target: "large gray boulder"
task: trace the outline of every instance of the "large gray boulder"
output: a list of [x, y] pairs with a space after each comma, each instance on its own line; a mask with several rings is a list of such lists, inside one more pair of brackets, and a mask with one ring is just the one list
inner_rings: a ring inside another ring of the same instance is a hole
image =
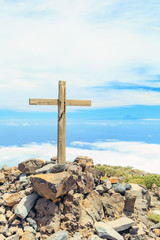
[[63, 164], [55, 164], [51, 163], [49, 164], [48, 164], [39, 169], [38, 168], [35, 172], [38, 174], [43, 173], [56, 173], [63, 172], [65, 169], [65, 165]]
[[100, 237], [104, 239], [119, 240], [123, 240], [124, 238], [116, 231], [110, 226], [106, 223], [102, 222], [96, 222], [95, 224], [95, 228], [98, 235]]
[[113, 187], [116, 193], [120, 193], [120, 194], [124, 195], [126, 191], [126, 189], [125, 185], [119, 184], [113, 184]]
[[126, 183], [125, 186], [126, 190], [130, 190], [132, 188], [131, 185], [132, 184]]
[[15, 212], [15, 214], [19, 217], [23, 219], [27, 216], [30, 210], [31, 210], [35, 203], [38, 198], [38, 194], [35, 193], [31, 193], [33, 194], [27, 196], [22, 199], [16, 207]]

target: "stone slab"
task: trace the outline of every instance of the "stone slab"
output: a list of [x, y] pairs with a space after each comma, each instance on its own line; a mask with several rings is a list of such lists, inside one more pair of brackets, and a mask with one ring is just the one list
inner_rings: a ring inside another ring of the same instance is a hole
[[38, 168], [35, 172], [38, 174], [43, 173], [57, 173], [61, 172], [65, 170], [65, 165], [63, 164], [55, 164], [51, 163], [49, 164], [48, 164], [39, 169]]
[[30, 210], [31, 210], [35, 203], [38, 198], [38, 194], [34, 193], [31, 193], [33, 194], [27, 196], [22, 199], [16, 207], [15, 212], [16, 215], [23, 219], [27, 216]]
[[122, 231], [129, 229], [135, 222], [131, 219], [126, 217], [122, 217], [118, 219], [113, 221], [108, 221], [107, 224], [108, 225], [110, 226], [115, 230], [119, 232]]
[[106, 223], [102, 222], [96, 222], [95, 224], [95, 228], [97, 233], [100, 238], [104, 238], [112, 240], [123, 240], [124, 238], [116, 231], [110, 226]]

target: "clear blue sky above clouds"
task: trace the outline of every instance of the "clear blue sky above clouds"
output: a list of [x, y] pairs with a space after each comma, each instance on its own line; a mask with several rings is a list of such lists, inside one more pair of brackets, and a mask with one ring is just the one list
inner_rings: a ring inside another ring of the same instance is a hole
[[45, 107], [34, 107], [28, 106], [28, 97], [57, 98], [57, 85], [58, 80], [67, 80], [67, 94], [68, 98], [83, 99], [92, 99], [94, 108], [101, 107], [131, 105], [160, 105], [160, 20], [159, 16], [160, 8], [160, 4], [159, 0], [96, 0], [68, 1], [62, 0], [58, 1], [52, 0], [26, 0], [24, 1], [0, 0], [0, 27], [1, 31], [0, 46], [0, 95], [2, 100], [0, 102], [0, 109], [10, 109], [24, 111], [50, 111]]
[[[75, 0], [71, 1], [61, 0], [0, 0], [0, 94], [1, 98], [0, 105], [0, 117], [1, 145], [10, 145], [31, 142], [33, 133], [38, 136], [40, 142], [46, 141], [48, 136], [55, 135], [56, 126], [53, 131], [48, 130], [57, 124], [57, 107], [39, 106], [29, 106], [28, 98], [58, 98], [58, 80], [65, 80], [67, 84], [67, 98], [74, 99], [92, 99], [92, 108], [67, 107], [68, 131], [72, 136], [76, 129], [75, 123], [82, 126], [77, 133], [81, 144], [77, 146], [96, 146], [89, 144], [82, 144], [82, 142], [89, 142], [89, 138], [93, 142], [99, 140], [104, 142], [106, 139], [115, 138], [116, 134], [119, 141], [139, 141], [149, 143], [160, 143], [158, 139], [160, 112], [160, 9], [160, 0]], [[40, 138], [42, 125], [44, 129], [45, 139]], [[68, 141], [70, 145], [77, 139], [70, 137]], [[133, 132], [137, 132], [137, 138], [133, 138]], [[16, 141], [18, 133], [22, 136]], [[126, 137], [129, 131], [129, 137], [122, 138], [123, 134]], [[107, 122], [111, 120], [118, 121], [113, 123]], [[49, 126], [47, 130], [44, 126]], [[89, 126], [93, 129], [89, 131]], [[103, 132], [103, 136], [99, 132]]]

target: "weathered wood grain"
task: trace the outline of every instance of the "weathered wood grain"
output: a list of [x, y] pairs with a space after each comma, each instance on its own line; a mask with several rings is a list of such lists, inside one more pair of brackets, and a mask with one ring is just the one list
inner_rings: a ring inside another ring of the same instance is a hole
[[59, 81], [59, 93], [58, 110], [58, 162], [59, 164], [63, 164], [65, 163], [66, 147], [66, 82], [64, 81]]
[[[29, 104], [32, 105], [58, 105], [58, 101], [60, 100], [56, 99], [35, 99], [31, 98], [33, 99], [29, 99]], [[89, 100], [73, 100], [70, 99], [66, 100], [66, 105], [69, 106], [91, 106], [91, 101]]]

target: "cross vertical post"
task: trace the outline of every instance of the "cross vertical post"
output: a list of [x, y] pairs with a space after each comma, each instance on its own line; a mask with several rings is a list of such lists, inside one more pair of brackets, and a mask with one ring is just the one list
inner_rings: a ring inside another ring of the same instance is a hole
[[66, 151], [65, 153], [66, 143], [66, 82], [64, 81], [59, 81], [59, 90], [58, 107], [58, 137], [57, 141], [58, 147], [58, 162], [59, 164], [63, 164], [65, 163], [65, 159]]

